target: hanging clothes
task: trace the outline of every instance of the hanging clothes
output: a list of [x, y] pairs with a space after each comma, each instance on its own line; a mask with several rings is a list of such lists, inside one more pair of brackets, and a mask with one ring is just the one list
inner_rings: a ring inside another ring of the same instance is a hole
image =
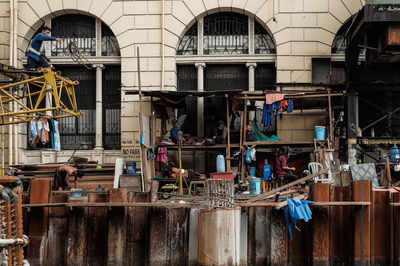
[[267, 105], [269, 104], [264, 103], [263, 110], [262, 124], [266, 127], [267, 127], [272, 125], [272, 121], [271, 117], [272, 113], [272, 105]]
[[287, 100], [288, 105], [287, 108], [287, 113], [289, 113], [293, 112], [294, 108], [293, 99], [288, 99], [290, 100]]
[[157, 157], [157, 161], [159, 162], [166, 163], [167, 161], [167, 148], [165, 147], [160, 147], [158, 148]]
[[288, 101], [286, 100], [282, 100], [281, 102], [280, 100], [280, 104], [281, 106], [280, 111], [281, 113], [285, 111], [287, 111], [288, 103]]
[[61, 150], [60, 138], [59, 129], [59, 122], [55, 120], [54, 121], [54, 150], [59, 151]]
[[28, 138], [30, 143], [32, 144], [35, 143], [38, 133], [37, 135], [37, 124], [35, 120], [34, 122], [33, 118], [30, 122], [29, 127], [29, 134]]
[[286, 94], [284, 93], [275, 93], [271, 94], [267, 94], [265, 95], [266, 97], [266, 104], [272, 104], [279, 101], [283, 100]]
[[54, 140], [55, 128], [54, 120], [53, 119], [49, 119], [50, 125], [50, 141], [51, 149], [55, 150], [55, 144]]

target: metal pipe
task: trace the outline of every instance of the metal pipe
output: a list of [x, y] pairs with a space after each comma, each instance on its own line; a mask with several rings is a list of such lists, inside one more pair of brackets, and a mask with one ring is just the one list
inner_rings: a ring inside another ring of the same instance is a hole
[[[10, 36], [10, 48], [9, 53], [10, 58], [9, 59], [10, 65], [13, 65], [14, 60], [13, 55], [14, 57], [14, 48], [13, 50], [14, 42], [14, 6], [15, 2], [14, 0], [10, 0]], [[12, 134], [13, 130], [13, 126], [11, 124], [8, 129], [8, 133], [9, 141], [8, 145], [9, 149], [9, 165], [13, 164], [13, 158], [12, 154], [13, 146], [12, 140], [13, 142]], [[9, 102], [9, 108], [11, 109], [13, 108], [13, 104]], [[10, 94], [11, 92], [11, 87], [10, 89]]]

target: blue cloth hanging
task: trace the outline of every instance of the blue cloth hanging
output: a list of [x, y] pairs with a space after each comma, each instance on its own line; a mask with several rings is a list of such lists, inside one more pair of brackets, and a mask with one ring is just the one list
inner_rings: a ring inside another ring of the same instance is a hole
[[287, 99], [288, 104], [287, 111], [287, 113], [289, 113], [293, 112], [294, 108], [293, 99], [289, 99], [288, 101]]
[[288, 205], [283, 208], [285, 216], [285, 219], [287, 224], [290, 237], [291, 240], [292, 238], [292, 231], [290, 222], [289, 218], [289, 214], [294, 226], [296, 226], [297, 220], [301, 220], [302, 219], [306, 222], [311, 219], [312, 214], [311, 210], [308, 205], [310, 203], [315, 203], [312, 201], [305, 200], [303, 199], [287, 198], [285, 199], [288, 203]]

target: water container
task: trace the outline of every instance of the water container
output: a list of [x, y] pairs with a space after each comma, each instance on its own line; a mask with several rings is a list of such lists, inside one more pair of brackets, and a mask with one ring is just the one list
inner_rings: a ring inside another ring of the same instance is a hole
[[223, 155], [221, 154], [219, 154], [216, 159], [217, 165], [217, 172], [226, 172], [225, 167], [225, 159]]
[[[73, 194], [72, 192], [70, 197], [74, 198], [77, 197], [81, 197], [83, 196], [82, 193], [80, 193], [74, 192]], [[72, 188], [71, 191], [82, 191], [82, 189], [80, 188]]]
[[250, 194], [256, 194], [254, 195], [260, 194], [261, 189], [261, 185], [260, 182], [261, 182], [260, 178], [249, 178], [248, 181], [249, 179], [250, 190]]
[[316, 140], [320, 141], [324, 141], [325, 139], [325, 132], [326, 128], [323, 126], [315, 126], [315, 134]]
[[250, 167], [250, 176], [255, 177], [256, 167]]
[[400, 160], [400, 151], [396, 145], [395, 145], [391, 148], [390, 153], [390, 162], [399, 162]]
[[126, 162], [126, 173], [129, 174], [135, 174], [136, 172], [136, 162]]
[[267, 160], [265, 160], [264, 171], [264, 180], [266, 181], [270, 180], [271, 176], [271, 166], [269, 165]]

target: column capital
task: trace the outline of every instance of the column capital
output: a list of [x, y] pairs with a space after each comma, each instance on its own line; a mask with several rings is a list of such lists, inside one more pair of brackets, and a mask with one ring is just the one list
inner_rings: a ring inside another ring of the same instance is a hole
[[206, 66], [206, 64], [204, 63], [195, 63], [195, 67], [198, 68], [205, 68]]
[[105, 68], [103, 64], [93, 64], [92, 67], [98, 69], [96, 68], [104, 69]]
[[256, 68], [257, 67], [257, 63], [253, 62], [248, 62], [247, 64], [246, 62], [246, 67], [251, 68]]

